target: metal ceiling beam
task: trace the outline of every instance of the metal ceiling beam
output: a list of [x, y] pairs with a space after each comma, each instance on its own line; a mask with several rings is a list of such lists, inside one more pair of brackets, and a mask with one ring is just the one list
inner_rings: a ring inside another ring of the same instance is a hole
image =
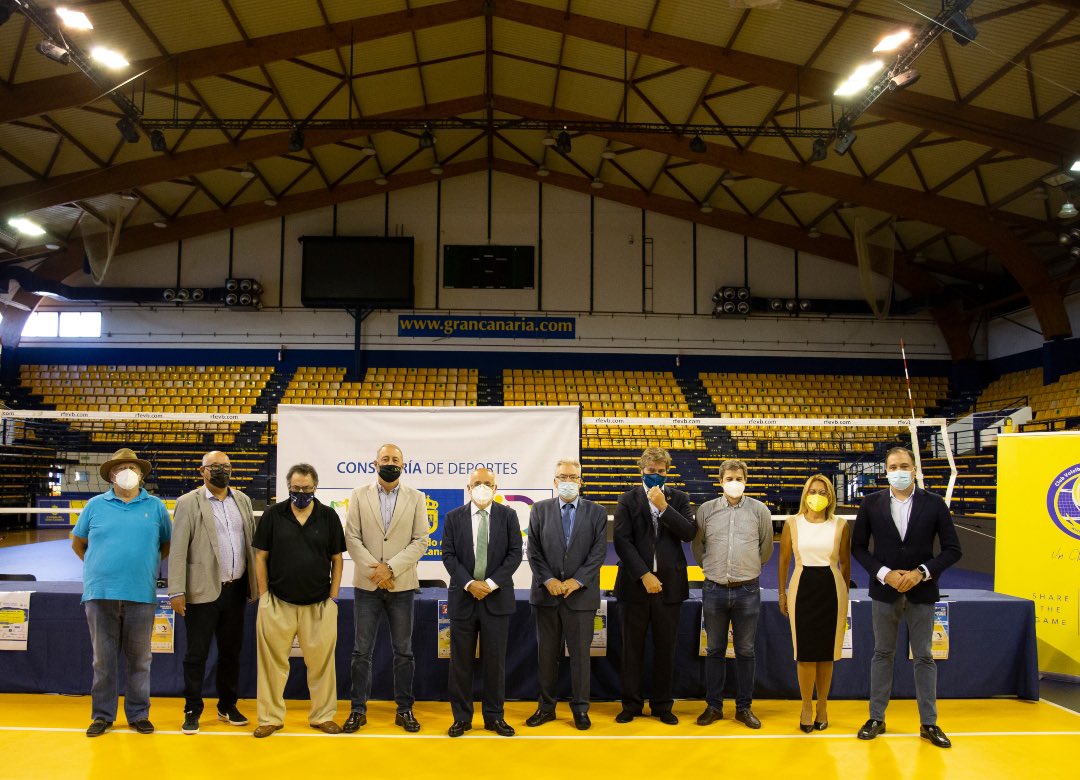
[[[801, 164], [749, 151], [741, 151], [717, 144], [707, 144], [706, 153], [692, 155], [695, 161], [823, 195], [945, 228], [993, 252], [1024, 290], [1032, 304], [1046, 338], [1071, 335], [1071, 326], [1063, 301], [1054, 289], [1039, 257], [1018, 237], [1007, 228], [990, 220], [984, 209], [972, 204], [895, 185], [863, 179], [823, 168]], [[691, 159], [685, 140], [672, 136], [601, 133], [601, 137], [654, 152]], [[564, 111], [550, 111], [546, 106], [510, 98], [496, 98], [495, 109], [509, 113], [539, 118], [590, 119], [587, 115]]]
[[[182, 83], [314, 53], [394, 36], [409, 31], [444, 25], [481, 16], [486, 0], [452, 0], [442, 4], [370, 16], [361, 16], [339, 22], [177, 53], [171, 57], [160, 56], [133, 62], [130, 73], [146, 72], [139, 83], [149, 89], [171, 89], [177, 81]], [[0, 123], [95, 102], [101, 97], [101, 90], [80, 72], [67, 75], [35, 80], [0, 88]]]
[[[797, 84], [801, 95], [830, 103], [835, 100], [832, 93], [842, 78], [839, 74], [732, 49], [623, 25], [597, 18], [545, 8], [518, 0], [494, 0], [494, 13], [496, 17], [615, 47], [682, 64], [716, 74], [783, 91], [795, 91]], [[983, 108], [959, 105], [952, 101], [908, 90], [889, 94], [875, 103], [869, 113], [891, 120], [936, 131], [964, 140], [1001, 149], [1056, 165], [1075, 159], [1080, 151], [1080, 142], [1074, 130]]]

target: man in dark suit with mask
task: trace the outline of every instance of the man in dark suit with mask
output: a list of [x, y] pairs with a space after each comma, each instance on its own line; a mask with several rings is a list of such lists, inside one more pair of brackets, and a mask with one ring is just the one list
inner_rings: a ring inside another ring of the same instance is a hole
[[[860, 505], [852, 537], [852, 553], [869, 574], [875, 650], [871, 665], [870, 717], [856, 735], [867, 741], [886, 731], [884, 717], [891, 693], [899, 623], [906, 622], [914, 663], [914, 679], [921, 726], [919, 735], [937, 747], [950, 748], [952, 743], [937, 725], [936, 690], [936, 667], [932, 652], [934, 606], [939, 596], [938, 582], [942, 573], [961, 558], [961, 549], [948, 505], [939, 497], [915, 486], [915, 458], [911, 450], [896, 446], [886, 453], [886, 471], [890, 488], [867, 495]], [[934, 555], [935, 537], [941, 550]], [[869, 550], [871, 537], [875, 549]]]
[[643, 483], [620, 495], [615, 513], [614, 546], [620, 560], [615, 586], [623, 644], [621, 676], [622, 710], [615, 718], [618, 723], [627, 723], [643, 713], [642, 670], [646, 633], [652, 627], [653, 653], [653, 679], [650, 687], [650, 713], [667, 725], [678, 724], [678, 718], [672, 713], [673, 697], [674, 655], [681, 604], [689, 595], [686, 561], [681, 543], [692, 541], [697, 530], [687, 493], [663, 485], [672, 459], [665, 449], [653, 447], [645, 450], [639, 460]]
[[515, 511], [493, 501], [497, 487], [494, 473], [480, 467], [469, 476], [470, 503], [449, 512], [445, 519], [442, 554], [443, 563], [450, 576], [448, 594], [451, 652], [448, 690], [454, 721], [448, 731], [449, 737], [459, 737], [472, 728], [473, 703], [472, 699], [474, 654], [479, 634], [483, 682], [483, 716], [485, 729], [509, 737], [516, 732], [504, 719], [505, 685], [505, 662], [510, 620], [516, 608], [513, 575], [522, 560], [522, 540], [519, 521]]
[[577, 460], [561, 460], [556, 464], [554, 482], [559, 497], [538, 501], [530, 510], [528, 558], [533, 574], [530, 602], [536, 623], [538, 650], [538, 676], [540, 692], [538, 710], [525, 721], [527, 726], [534, 727], [555, 719], [559, 663], [565, 638], [570, 657], [572, 690], [571, 708], [576, 728], [584, 731], [592, 725], [588, 715], [590, 691], [590, 651], [595, 614], [600, 605], [599, 573], [606, 554], [606, 512], [600, 505], [580, 497], [581, 467]]

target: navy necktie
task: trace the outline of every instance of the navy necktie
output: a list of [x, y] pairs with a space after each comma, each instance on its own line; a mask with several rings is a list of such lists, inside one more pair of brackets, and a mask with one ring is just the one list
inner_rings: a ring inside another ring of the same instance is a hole
[[565, 544], [568, 546], [572, 529], [574, 507], [572, 503], [564, 503], [562, 507], [562, 525]]

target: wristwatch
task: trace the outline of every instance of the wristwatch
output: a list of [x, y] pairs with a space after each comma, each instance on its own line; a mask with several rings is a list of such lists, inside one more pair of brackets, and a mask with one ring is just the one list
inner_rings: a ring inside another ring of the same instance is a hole
[[387, 562], [386, 565], [392, 577], [394, 576], [394, 571], [391, 565]]

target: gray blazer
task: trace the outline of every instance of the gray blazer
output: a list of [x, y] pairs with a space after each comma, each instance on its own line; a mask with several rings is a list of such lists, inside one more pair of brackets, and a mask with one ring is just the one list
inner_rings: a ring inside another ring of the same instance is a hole
[[419, 583], [416, 567], [430, 545], [426, 495], [407, 485], [401, 484], [392, 518], [388, 529], [384, 531], [376, 482], [353, 489], [349, 502], [344, 532], [348, 551], [354, 563], [353, 587], [374, 592], [376, 587], [369, 578], [372, 564], [388, 563], [394, 573], [392, 592], [418, 589]]
[[[173, 531], [170, 550], [168, 591], [170, 595], [184, 594], [188, 604], [211, 603], [220, 596], [221, 584], [218, 561], [219, 547], [217, 528], [213, 510], [205, 495], [206, 487], [200, 486], [177, 499], [173, 516]], [[242, 492], [232, 489], [231, 494], [237, 504], [243, 523], [246, 551], [246, 565], [250, 599], [257, 593], [254, 557], [254, 551], [251, 546], [256, 526], [250, 499]]]
[[606, 557], [607, 543], [606, 531], [607, 513], [601, 505], [585, 499], [579, 499], [569, 546], [565, 542], [563, 534], [560, 498], [544, 499], [532, 505], [530, 515], [528, 537], [527, 558], [533, 573], [530, 603], [539, 606], [557, 606], [562, 597], [551, 596], [543, 584], [552, 577], [561, 580], [573, 578], [582, 583], [583, 587], [566, 598], [567, 606], [574, 610], [596, 611], [600, 604], [599, 571]]

